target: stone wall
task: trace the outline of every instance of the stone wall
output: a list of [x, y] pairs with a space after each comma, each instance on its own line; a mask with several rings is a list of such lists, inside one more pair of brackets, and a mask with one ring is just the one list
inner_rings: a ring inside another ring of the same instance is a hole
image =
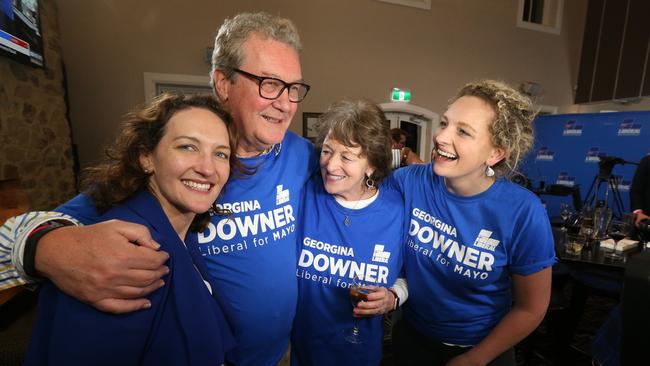
[[71, 135], [66, 113], [64, 81], [57, 10], [54, 0], [41, 0], [40, 16], [44, 45], [45, 68], [34, 68], [5, 57], [0, 57], [0, 179], [20, 178], [23, 188], [27, 191], [32, 209], [50, 209], [74, 196], [76, 192], [72, 153]]

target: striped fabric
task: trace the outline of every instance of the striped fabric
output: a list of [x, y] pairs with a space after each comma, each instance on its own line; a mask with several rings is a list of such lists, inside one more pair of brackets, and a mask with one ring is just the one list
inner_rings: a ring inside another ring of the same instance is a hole
[[25, 245], [28, 234], [34, 229], [45, 222], [52, 221], [66, 221], [76, 225], [80, 224], [76, 220], [69, 216], [55, 212], [36, 211], [17, 216], [8, 219], [0, 228], [0, 290], [20, 285], [37, 282], [37, 280], [28, 276], [24, 272], [22, 259]]
[[401, 161], [401, 149], [392, 149], [392, 169], [396, 169], [400, 167]]

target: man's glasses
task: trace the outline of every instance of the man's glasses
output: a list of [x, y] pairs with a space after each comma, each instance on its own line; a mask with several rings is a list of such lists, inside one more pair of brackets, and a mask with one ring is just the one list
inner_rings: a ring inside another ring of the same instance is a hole
[[310, 89], [309, 85], [302, 83], [288, 83], [280, 79], [269, 77], [263, 77], [252, 74], [237, 68], [233, 68], [232, 70], [250, 79], [258, 82], [259, 88], [259, 95], [263, 98], [271, 100], [279, 98], [286, 88], [288, 91], [289, 101], [295, 103], [301, 102], [305, 97]]

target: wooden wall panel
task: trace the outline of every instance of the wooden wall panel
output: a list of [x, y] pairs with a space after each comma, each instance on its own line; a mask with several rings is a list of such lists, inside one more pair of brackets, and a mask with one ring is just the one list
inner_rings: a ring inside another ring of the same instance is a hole
[[[648, 17], [650, 14], [650, 1], [646, 0], [630, 0], [624, 39], [615, 93], [615, 99], [640, 97], [644, 80], [642, 80], [643, 74], [650, 37], [650, 26], [648, 23]], [[648, 78], [646, 71], [646, 81]]]
[[596, 61], [596, 70], [595, 70], [591, 96], [591, 101], [601, 101], [613, 99], [623, 35], [628, 0], [609, 0], [605, 2], [604, 15], [601, 32]]
[[590, 101], [591, 97], [591, 87], [593, 79], [593, 75], [595, 66], [596, 55], [600, 33], [601, 19], [605, 3], [605, 0], [590, 0], [587, 12], [583, 42], [577, 86], [575, 98], [575, 103], [586, 103]]

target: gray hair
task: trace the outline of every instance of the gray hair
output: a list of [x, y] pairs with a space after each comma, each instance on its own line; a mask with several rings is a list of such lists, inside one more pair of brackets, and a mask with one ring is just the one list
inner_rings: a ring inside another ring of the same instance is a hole
[[212, 56], [212, 67], [210, 73], [210, 85], [215, 88], [213, 77], [215, 71], [219, 69], [223, 71], [227, 79], [231, 80], [234, 73], [233, 69], [241, 66], [244, 57], [242, 49], [243, 44], [250, 36], [252, 32], [258, 35], [265, 39], [272, 39], [286, 44], [294, 48], [296, 52], [300, 52], [302, 47], [297, 29], [291, 20], [263, 12], [256, 13], [241, 13], [232, 18], [226, 19], [219, 29], [216, 36]]

